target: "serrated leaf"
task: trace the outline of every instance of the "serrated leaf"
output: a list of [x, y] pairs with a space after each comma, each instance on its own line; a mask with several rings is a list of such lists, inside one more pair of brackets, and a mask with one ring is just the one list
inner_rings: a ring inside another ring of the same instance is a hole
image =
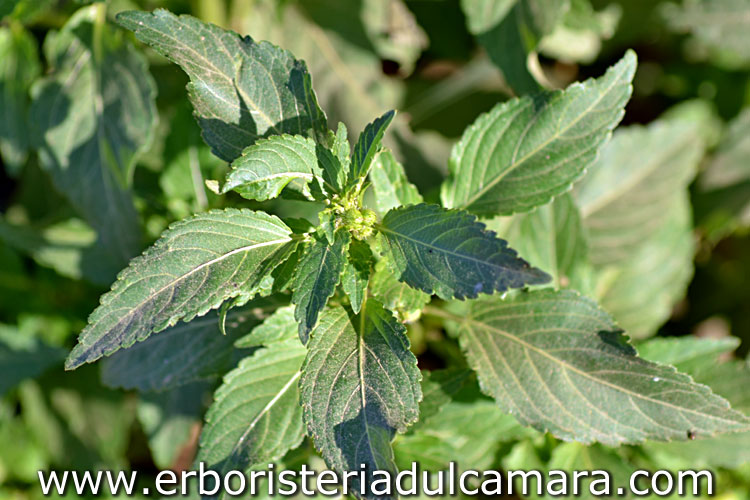
[[690, 213], [687, 196], [675, 197], [673, 206], [668, 207], [667, 220], [651, 237], [642, 242], [637, 250], [625, 261], [613, 266], [608, 266], [600, 271], [595, 293], [600, 303], [633, 338], [643, 338], [652, 334], [671, 315], [673, 306], [684, 294], [693, 273], [694, 242], [691, 227]]
[[381, 145], [383, 137], [387, 129], [395, 115], [395, 111], [391, 110], [382, 115], [366, 126], [360, 135], [354, 147], [351, 160], [350, 167], [349, 184], [354, 185], [369, 172], [373, 160]]
[[177, 64], [187, 73], [191, 80], [188, 86], [189, 95], [205, 139], [216, 155], [228, 162], [238, 157], [246, 147], [263, 137], [280, 134], [305, 135], [325, 142], [327, 128], [325, 116], [318, 105], [305, 64], [293, 58], [291, 54], [267, 42], [258, 42], [186, 15], [176, 16], [165, 10], [157, 9], [152, 13], [132, 11], [118, 14], [117, 19], [122, 26], [133, 31], [138, 39], [148, 44]]
[[[261, 346], [288, 340], [297, 336], [296, 333], [296, 321], [294, 317], [294, 306], [286, 306], [279, 308], [248, 334], [237, 340], [234, 344], [238, 348], [248, 348]], [[290, 324], [295, 327], [290, 329]]]
[[494, 219], [486, 224], [491, 229], [497, 231], [498, 235], [512, 243], [518, 252], [534, 266], [546, 270], [553, 278], [555, 286], [559, 288], [572, 288], [584, 293], [588, 292], [590, 274], [587, 256], [588, 248], [586, 239], [578, 210], [571, 196], [567, 193], [556, 198], [553, 202], [538, 208], [532, 212]]
[[98, 233], [102, 248], [106, 250], [114, 268], [120, 268], [142, 248], [138, 216], [129, 190], [136, 158], [151, 143], [156, 117], [154, 97], [156, 85], [149, 73], [146, 59], [125, 40], [122, 32], [107, 25], [94, 29], [100, 5], [80, 9], [59, 32], [51, 33], [45, 41], [44, 51], [53, 72], [37, 81], [31, 90], [33, 98], [30, 114], [42, 166], [51, 176], [55, 186], [79, 213]]
[[479, 293], [491, 294], [529, 285], [546, 283], [550, 278], [544, 272], [531, 267], [507, 246], [507, 242], [498, 238], [472, 215], [461, 210], [448, 210], [436, 205], [420, 204], [391, 210], [377, 228], [384, 236], [401, 280], [413, 287], [430, 294], [435, 293], [443, 299], [477, 297]]
[[226, 335], [221, 335], [218, 314], [214, 311], [186, 323], [181, 322], [144, 341], [119, 351], [102, 362], [101, 381], [107, 386], [146, 391], [165, 391], [196, 381], [216, 379], [234, 367], [239, 359], [237, 355], [242, 353], [235, 348], [234, 343], [256, 325], [280, 303], [274, 300], [264, 298], [253, 300], [246, 305], [228, 310], [224, 322]]
[[382, 303], [389, 310], [394, 312], [399, 320], [403, 322], [409, 322], [418, 319], [421, 311], [431, 300], [431, 296], [398, 280], [398, 276], [390, 257], [386, 255], [377, 263], [372, 277], [370, 281], [370, 289], [373, 296]]
[[403, 167], [396, 159], [390, 150], [385, 150], [376, 156], [369, 174], [369, 178], [372, 183], [375, 205], [378, 211], [383, 214], [394, 208], [404, 205], [421, 203], [423, 199], [417, 188], [409, 182]]
[[294, 290], [291, 301], [296, 305], [295, 316], [299, 324], [299, 335], [302, 342], [306, 343], [310, 332], [317, 322], [318, 315], [334, 292], [340, 280], [346, 261], [346, 252], [351, 240], [349, 233], [343, 229], [336, 231], [333, 244], [329, 244], [325, 237], [317, 234], [313, 237], [313, 241], [309, 243], [296, 271], [292, 286]]
[[[214, 394], [214, 401], [206, 416], [206, 421], [201, 437], [200, 448], [196, 461], [205, 462], [207, 466], [225, 473], [230, 470], [246, 470], [257, 465], [265, 466], [269, 463], [280, 458], [290, 449], [299, 445], [305, 435], [299, 398], [298, 380], [301, 374], [300, 368], [305, 358], [306, 350], [297, 337], [284, 341], [271, 343], [243, 360], [237, 368], [225, 376], [223, 384]], [[287, 322], [287, 328], [293, 333], [296, 329], [296, 322]]]
[[477, 372], [483, 391], [493, 396], [500, 408], [513, 415], [522, 423], [564, 439], [588, 443], [596, 441], [610, 445], [641, 442], [647, 439], [666, 440], [687, 440], [692, 432], [706, 435], [747, 429], [750, 419], [730, 408], [727, 401], [670, 367], [655, 364], [639, 358], [609, 316], [592, 301], [569, 291], [541, 290], [516, 296], [506, 301], [490, 298], [472, 302], [468, 318], [458, 318], [459, 326], [447, 324], [457, 335], [471, 365]]
[[[337, 470], [360, 470], [360, 463], [366, 466], [368, 484], [373, 470], [396, 472], [390, 443], [396, 431], [403, 431], [418, 418], [418, 403], [421, 397], [416, 359], [410, 351], [404, 327], [379, 303], [371, 299], [366, 301], [359, 315], [351, 316], [343, 307], [331, 307], [326, 309], [312, 334], [300, 384], [303, 415], [308, 431], [329, 466]], [[355, 491], [361, 489], [357, 478], [352, 481]], [[367, 485], [365, 498], [375, 498]]]
[[419, 405], [420, 411], [420, 422], [416, 424], [412, 429], [417, 429], [424, 422], [440, 412], [443, 407], [452, 401], [455, 395], [459, 393], [464, 386], [473, 378], [473, 374], [469, 369], [463, 368], [456, 368], [454, 369], [445, 369], [422, 372], [422, 383], [421, 383], [423, 398]]
[[629, 52], [602, 77], [574, 84], [563, 91], [548, 92], [505, 102], [478, 118], [464, 133], [461, 140], [453, 149], [449, 166], [451, 177], [442, 185], [441, 196], [444, 205], [449, 208], [463, 208], [481, 216], [507, 215], [516, 212], [523, 212], [544, 204], [569, 189], [572, 183], [582, 176], [586, 168], [596, 157], [597, 152], [623, 116], [623, 109], [631, 94], [631, 83], [636, 67], [636, 55]]
[[358, 240], [352, 240], [348, 250], [348, 259], [345, 265], [341, 280], [342, 288], [350, 300], [351, 306], [355, 314], [359, 313], [367, 291], [369, 280], [373, 265], [373, 256], [368, 244]]
[[[703, 154], [703, 146], [695, 126], [681, 121], [668, 122], [655, 122], [648, 127], [634, 126], [618, 130], [610, 142], [603, 147], [601, 155], [591, 167], [589, 172], [576, 187], [576, 198], [588, 236], [591, 260], [597, 267], [627, 260], [639, 247], [662, 227], [669, 216], [676, 197], [684, 196], [685, 189], [692, 179]], [[639, 151], [639, 162], [633, 162], [633, 151]]]
[[200, 214], [172, 225], [152, 247], [135, 260], [120, 275], [110, 291], [101, 297], [101, 305], [89, 316], [89, 324], [81, 333], [78, 344], [71, 353], [66, 364], [67, 369], [71, 369], [133, 344], [182, 320], [188, 321], [220, 306], [225, 300], [237, 297], [251, 298], [262, 281], [293, 249], [291, 231], [279, 218], [264, 213], [247, 210], [225, 209]]
[[13, 177], [17, 175], [27, 158], [31, 144], [30, 127], [27, 116], [29, 104], [28, 89], [33, 81], [40, 74], [41, 70], [36, 42], [29, 32], [17, 24], [13, 24], [9, 27], [0, 27], [0, 117], [0, 151], [6, 171]]
[[300, 136], [280, 135], [260, 140], [243, 151], [242, 155], [233, 162], [225, 183], [219, 191], [223, 194], [233, 190], [245, 198], [258, 201], [265, 201], [279, 196], [284, 188], [291, 189], [307, 199], [324, 199], [339, 190], [325, 179], [335, 182], [337, 170], [341, 168], [336, 160], [328, 150], [319, 146], [311, 139]]

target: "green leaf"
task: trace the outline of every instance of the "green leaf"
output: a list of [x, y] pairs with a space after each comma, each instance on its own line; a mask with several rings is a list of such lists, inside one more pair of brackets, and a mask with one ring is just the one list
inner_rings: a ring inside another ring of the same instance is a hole
[[41, 67], [36, 42], [32, 36], [19, 25], [14, 23], [9, 27], [0, 27], [0, 117], [0, 151], [7, 173], [12, 176], [17, 176], [27, 158], [31, 140], [30, 127], [27, 116], [29, 104], [28, 89], [41, 72]]
[[465, 132], [461, 140], [453, 149], [449, 166], [451, 175], [441, 190], [442, 203], [449, 208], [463, 208], [481, 216], [507, 215], [516, 212], [523, 212], [544, 204], [566, 191], [582, 175], [623, 115], [623, 109], [631, 94], [631, 83], [636, 67], [636, 55], [629, 51], [620, 62], [611, 68], [601, 78], [571, 85], [566, 89], [513, 100], [497, 105], [494, 109], [478, 118]]
[[[342, 307], [327, 308], [321, 316], [320, 322], [312, 334], [300, 384], [303, 415], [308, 431], [329, 466], [337, 470], [360, 470], [360, 465], [364, 464], [368, 473], [368, 485], [373, 470], [396, 472], [390, 443], [397, 430], [402, 432], [418, 418], [418, 403], [421, 398], [420, 376], [415, 357], [410, 351], [404, 327], [379, 303], [371, 299], [366, 301], [359, 315], [352, 316]], [[352, 488], [360, 489], [358, 479], [354, 479]], [[365, 498], [375, 498], [367, 487]]]
[[747, 167], [747, 161], [750, 156], [750, 115], [750, 109], [746, 109], [730, 122], [729, 127], [717, 148], [713, 157], [700, 178], [700, 186], [704, 189], [718, 189], [742, 182], [750, 181], [750, 171]]
[[[703, 146], [695, 126], [681, 121], [668, 122], [655, 122], [648, 127], [634, 126], [618, 130], [610, 142], [603, 147], [601, 155], [591, 167], [590, 171], [576, 187], [576, 196], [588, 237], [592, 262], [598, 266], [616, 263], [628, 259], [639, 247], [662, 227], [672, 211], [670, 207], [676, 203], [674, 198], [683, 196], [696, 171], [703, 154]], [[639, 162], [633, 162], [633, 151], [638, 151]]]
[[487, 223], [490, 229], [497, 231], [498, 235], [512, 243], [518, 252], [534, 266], [546, 270], [553, 277], [555, 286], [559, 288], [571, 287], [583, 293], [587, 292], [589, 287], [588, 279], [589, 269], [587, 256], [588, 250], [586, 238], [577, 208], [571, 196], [567, 193], [556, 198], [553, 202], [538, 208], [533, 212], [494, 219]]
[[639, 358], [609, 316], [592, 301], [569, 291], [544, 290], [518, 295], [507, 301], [490, 298], [472, 302], [468, 317], [456, 319], [461, 326], [448, 325], [457, 335], [471, 365], [477, 372], [483, 391], [493, 396], [500, 408], [513, 415], [522, 423], [564, 439], [589, 443], [595, 441], [610, 445], [641, 442], [647, 439], [668, 440], [686, 440], [693, 432], [705, 435], [747, 429], [749, 420], [729, 407], [727, 401], [670, 367], [652, 363]]
[[358, 240], [352, 240], [348, 250], [349, 255], [341, 278], [342, 288], [350, 300], [351, 306], [355, 314], [359, 313], [367, 292], [368, 284], [373, 265], [373, 256], [368, 244]]
[[307, 342], [310, 332], [317, 322], [319, 314], [335, 291], [336, 287], [339, 283], [346, 263], [347, 249], [351, 240], [349, 233], [344, 229], [336, 231], [333, 244], [329, 244], [326, 238], [316, 233], [313, 240], [308, 246], [296, 270], [292, 286], [294, 290], [291, 301], [296, 305], [295, 316], [299, 324], [299, 336], [303, 343]]
[[[546, 468], [548, 470], [579, 471], [596, 469], [607, 471], [611, 478], [612, 484], [628, 484], [631, 478], [631, 474], [637, 469], [622, 458], [617, 450], [607, 448], [600, 445], [585, 446], [580, 443], [571, 442], [558, 445], [553, 450]], [[596, 500], [600, 495], [593, 494], [590, 486], [594, 478], [583, 478], [580, 484], [580, 494], [575, 497], [590, 500]], [[634, 493], [626, 490], [626, 494], [618, 495], [622, 497], [639, 498]], [[602, 486], [595, 486], [595, 490]]]
[[180, 66], [191, 77], [187, 89], [205, 140], [216, 155], [229, 162], [240, 156], [243, 150], [261, 138], [281, 134], [314, 136], [319, 142], [326, 141], [327, 129], [325, 116], [318, 105], [305, 64], [293, 58], [291, 54], [267, 42], [258, 42], [186, 15], [176, 16], [165, 10], [157, 9], [152, 13], [132, 11], [119, 14], [116, 19], [124, 27], [133, 31], [138, 39], [147, 44]]
[[372, 183], [375, 206], [380, 213], [384, 214], [391, 210], [400, 206], [421, 203], [423, 199], [417, 188], [409, 182], [403, 167], [396, 159], [390, 150], [385, 150], [376, 156], [369, 174], [369, 178]]
[[422, 372], [423, 379], [421, 384], [423, 397], [419, 407], [420, 421], [412, 429], [414, 430], [419, 428], [421, 424], [440, 412], [444, 406], [451, 402], [454, 398], [464, 387], [470, 379], [476, 384], [471, 371], [464, 368], [446, 369]]
[[247, 333], [278, 305], [277, 301], [265, 298], [254, 300], [243, 306], [229, 309], [224, 320], [226, 335], [221, 334], [218, 314], [214, 311], [186, 323], [181, 322], [144, 341], [119, 351], [103, 361], [101, 376], [104, 385], [144, 391], [159, 391], [170, 390], [195, 381], [216, 379], [234, 367], [239, 359], [234, 343]]
[[681, 371], [694, 375], [697, 369], [701, 369], [708, 364], [713, 365], [718, 359], [718, 355], [734, 351], [739, 346], [740, 340], [734, 337], [710, 338], [704, 338], [692, 336], [682, 337], [657, 337], [638, 344], [637, 348], [640, 356], [645, 359], [659, 363], [673, 365]]
[[[200, 450], [196, 460], [224, 473], [230, 470], [246, 470], [256, 465], [265, 465], [280, 458], [290, 449], [299, 445], [305, 435], [299, 398], [298, 380], [301, 374], [300, 368], [305, 358], [306, 350], [297, 337], [285, 341], [275, 342], [245, 358], [236, 369], [226, 375], [223, 384], [214, 394], [214, 401], [206, 416], [206, 422], [201, 437]], [[291, 317], [286, 327], [293, 334], [296, 329], [296, 324]]]
[[138, 216], [129, 190], [136, 158], [151, 142], [156, 120], [154, 96], [156, 86], [149, 73], [146, 59], [123, 38], [124, 33], [96, 20], [102, 7], [95, 5], [78, 10], [60, 31], [50, 33], [45, 41], [44, 50], [53, 72], [35, 83], [32, 89], [33, 101], [30, 114], [42, 166], [49, 172], [56, 187], [79, 213], [98, 233], [102, 246], [110, 255], [115, 267], [121, 267], [142, 248]]
[[225, 300], [237, 297], [248, 299], [253, 296], [263, 280], [293, 249], [291, 231], [279, 218], [264, 213], [247, 210], [226, 209], [210, 211], [172, 225], [150, 249], [130, 263], [129, 267], [120, 274], [111, 291], [102, 296], [100, 305], [89, 318], [89, 324], [80, 335], [78, 344], [69, 355], [66, 367], [71, 369], [133, 344], [182, 320], [188, 321], [220, 306]]
[[516, 255], [515, 251], [507, 247], [507, 242], [498, 238], [472, 215], [459, 210], [446, 210], [436, 205], [420, 204], [391, 210], [378, 227], [386, 240], [400, 280], [429, 294], [435, 293], [443, 299], [477, 297], [480, 292], [490, 294], [529, 285], [546, 283], [550, 278], [543, 272], [530, 266]]
[[237, 340], [233, 345], [237, 348], [248, 348], [266, 346], [273, 343], [285, 341], [297, 336], [296, 329], [290, 330], [289, 325], [292, 323], [297, 324], [294, 315], [294, 306], [288, 305], [277, 309], [258, 326], [254, 328], [251, 332]]
[[432, 299], [429, 295], [398, 280], [398, 274], [390, 256], [385, 256], [376, 264], [374, 273], [370, 281], [370, 289], [373, 296], [389, 310], [394, 312], [398, 319], [403, 322], [410, 322], [418, 319], [423, 308]]
[[694, 244], [687, 196], [676, 197], [674, 205], [668, 208], [667, 220], [651, 237], [641, 243], [638, 249], [626, 261], [614, 266], [607, 266], [599, 272], [596, 295], [600, 303], [633, 338], [641, 338], [651, 335], [666, 320], [671, 316], [674, 304], [683, 296], [693, 273]]
[[201, 421], [201, 413], [203, 405], [203, 396], [209, 386], [204, 382], [198, 382], [186, 386], [162, 392], [154, 392], [141, 395], [138, 403], [137, 412], [138, 420], [146, 435], [150, 451], [156, 466], [162, 469], [173, 467], [182, 449], [190, 445], [191, 433], [198, 427]]
[[395, 111], [392, 110], [387, 112], [367, 125], [359, 137], [353, 151], [350, 166], [349, 184], [354, 185], [368, 174], [372, 162], [380, 147], [386, 130], [395, 116]]
[[284, 188], [291, 189], [305, 198], [310, 200], [326, 198], [338, 190], [335, 186], [329, 183], [326, 179], [336, 182], [336, 171], [341, 169], [337, 159], [326, 149], [316, 145], [313, 140], [302, 136], [280, 135], [261, 140], [245, 149], [240, 157], [233, 162], [225, 183], [219, 192], [223, 194], [231, 190], [235, 191], [245, 198], [260, 201], [265, 201], [279, 196]]

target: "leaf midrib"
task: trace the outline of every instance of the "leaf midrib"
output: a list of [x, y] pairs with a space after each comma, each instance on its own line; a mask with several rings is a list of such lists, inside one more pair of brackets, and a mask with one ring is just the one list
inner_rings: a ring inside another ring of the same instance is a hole
[[461, 208], [465, 208], [470, 206], [493, 188], [509, 174], [525, 162], [563, 134], [575, 125], [597, 105], [619, 82], [621, 77], [625, 72], [625, 68], [621, 72], [605, 90], [600, 93], [599, 97], [574, 120], [568, 124], [565, 128], [558, 130], [556, 134], [544, 141], [534, 149], [519, 160], [511, 164], [499, 175], [483, 187], [467, 200], [462, 203]]

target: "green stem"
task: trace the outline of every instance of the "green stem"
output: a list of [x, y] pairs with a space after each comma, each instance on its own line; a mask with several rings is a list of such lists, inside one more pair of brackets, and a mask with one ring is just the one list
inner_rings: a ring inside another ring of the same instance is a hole
[[93, 55], [95, 63], [101, 63], [103, 54], [103, 46], [102, 48], [104, 33], [105, 28], [106, 30], [107, 16], [107, 7], [105, 2], [100, 2], [95, 4], [95, 10], [96, 8], [93, 30], [93, 38], [92, 42], [93, 46]]

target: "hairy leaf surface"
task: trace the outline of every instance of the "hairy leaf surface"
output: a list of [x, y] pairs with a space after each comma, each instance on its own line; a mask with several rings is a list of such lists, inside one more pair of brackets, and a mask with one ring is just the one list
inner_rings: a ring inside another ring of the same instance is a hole
[[[403, 431], [418, 418], [418, 403], [421, 398], [420, 375], [414, 355], [410, 352], [405, 330], [381, 304], [371, 299], [364, 305], [359, 315], [351, 316], [343, 307], [332, 307], [325, 310], [318, 325], [312, 334], [300, 384], [303, 415], [309, 433], [329, 466], [337, 470], [360, 470], [360, 464], [366, 464], [369, 483], [372, 470], [396, 471], [390, 443], [396, 431]], [[359, 488], [358, 480], [354, 479], [354, 487]], [[371, 493], [365, 498], [375, 498]]]
[[316, 234], [312, 242], [308, 246], [295, 273], [293, 284], [294, 292], [292, 296], [292, 302], [296, 305], [295, 317], [299, 323], [299, 334], [302, 342], [306, 343], [310, 332], [317, 322], [319, 313], [325, 306], [328, 300], [333, 294], [340, 280], [346, 262], [347, 250], [351, 240], [349, 233], [343, 229], [335, 232], [334, 241], [330, 244], [324, 236]]
[[212, 210], [172, 225], [152, 247], [131, 262], [128, 268], [122, 272], [110, 291], [102, 296], [100, 305], [90, 316], [88, 325], [80, 335], [78, 344], [70, 354], [66, 366], [71, 369], [128, 346], [168, 327], [180, 320], [188, 321], [220, 306], [225, 300], [237, 297], [249, 299], [273, 267], [279, 264], [291, 249], [292, 235], [290, 229], [277, 217], [244, 209]]
[[350, 299], [351, 306], [355, 314], [358, 314], [365, 299], [374, 258], [368, 244], [358, 240], [352, 240], [351, 244], [348, 251], [348, 259], [345, 265], [341, 281], [343, 290]]
[[[278, 197], [284, 188], [291, 189], [307, 199], [324, 199], [326, 195], [336, 192], [337, 188], [327, 182], [326, 178], [335, 179], [338, 162], [326, 148], [317, 149], [315, 142], [311, 139], [300, 136], [280, 135], [261, 140], [245, 149], [240, 157], [232, 163], [230, 172], [220, 192], [225, 193], [231, 190], [235, 191], [247, 199], [262, 201]], [[319, 155], [324, 157], [319, 165]]]
[[631, 83], [636, 67], [636, 55], [629, 51], [621, 61], [607, 71], [604, 76], [581, 83], [575, 83], [563, 91], [548, 92], [499, 104], [489, 112], [479, 117], [464, 133], [460, 141], [453, 149], [449, 166], [451, 177], [444, 183], [441, 193], [443, 204], [449, 208], [463, 208], [481, 216], [505, 215], [517, 212], [524, 212], [543, 204], [569, 189], [596, 157], [597, 152], [623, 116], [623, 109], [631, 94]]
[[472, 215], [461, 210], [447, 210], [435, 205], [421, 204], [390, 210], [378, 228], [385, 237], [401, 281], [430, 294], [435, 293], [442, 298], [474, 298], [480, 293], [492, 293], [549, 281], [549, 276], [517, 257], [516, 252], [507, 246], [507, 242], [498, 238]]
[[230, 470], [245, 470], [255, 465], [265, 465], [280, 458], [290, 449], [300, 444], [304, 435], [304, 426], [299, 399], [298, 381], [301, 373], [300, 369], [307, 351], [296, 336], [297, 325], [292, 316], [285, 315], [285, 340], [273, 342], [244, 359], [236, 369], [226, 375], [222, 385], [214, 394], [214, 401], [207, 414], [197, 461], [204, 461], [207, 465], [224, 473]]
[[149, 145], [155, 125], [156, 115], [154, 98], [155, 84], [148, 71], [146, 59], [124, 40], [123, 33], [104, 24], [99, 31], [93, 28], [99, 7], [95, 5], [79, 10], [59, 32], [53, 33], [45, 40], [44, 52], [53, 71], [33, 86], [30, 116], [43, 168], [50, 173], [55, 186], [87, 222], [97, 231], [102, 248], [106, 250], [115, 269], [120, 268], [142, 248], [139, 222], [130, 191], [130, 186], [136, 157]]
[[730, 408], [726, 400], [712, 393], [708, 387], [694, 383], [690, 377], [677, 372], [671, 367], [655, 364], [639, 358], [607, 314], [592, 301], [569, 291], [542, 290], [516, 296], [506, 301], [489, 298], [472, 303], [469, 316], [461, 319], [460, 327], [450, 326], [457, 335], [471, 365], [477, 372], [483, 391], [493, 396], [501, 409], [512, 414], [522, 423], [553, 434], [560, 438], [588, 443], [596, 441], [610, 445], [641, 442], [648, 439], [669, 440], [687, 440], [693, 431], [705, 435], [747, 429], [749, 419]]
[[133, 31], [138, 38], [180, 66], [190, 76], [189, 95], [205, 139], [216, 155], [229, 162], [237, 158], [247, 146], [268, 135], [291, 134], [307, 135], [325, 141], [327, 128], [325, 116], [318, 105], [305, 64], [293, 58], [291, 54], [267, 42], [258, 42], [186, 15], [176, 16], [165, 10], [158, 9], [152, 13], [132, 11], [119, 14], [117, 19], [122, 26]]
[[395, 111], [391, 110], [386, 113], [367, 125], [360, 135], [354, 148], [351, 160], [349, 182], [354, 184], [367, 174], [369, 170], [373, 160], [381, 145], [383, 137], [388, 127], [395, 115]]

